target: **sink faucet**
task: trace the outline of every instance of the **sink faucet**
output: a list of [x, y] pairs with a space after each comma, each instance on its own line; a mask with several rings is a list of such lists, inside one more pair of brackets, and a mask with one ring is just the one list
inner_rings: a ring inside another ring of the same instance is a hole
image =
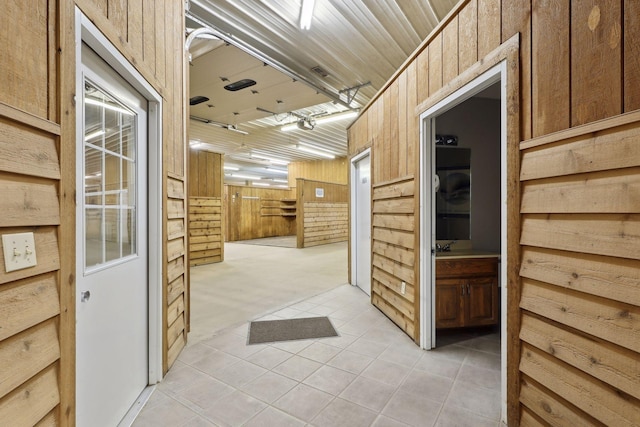
[[455, 240], [442, 245], [440, 243], [436, 243], [436, 251], [439, 252], [447, 252], [451, 251], [451, 245], [455, 244], [456, 242]]

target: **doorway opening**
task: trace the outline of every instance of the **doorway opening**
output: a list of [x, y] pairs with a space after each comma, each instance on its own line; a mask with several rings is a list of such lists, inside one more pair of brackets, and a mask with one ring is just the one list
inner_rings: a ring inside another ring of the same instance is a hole
[[76, 387], [78, 424], [117, 424], [126, 418], [139, 399], [149, 394], [149, 385], [157, 383], [162, 377], [162, 327], [161, 254], [162, 218], [161, 97], [87, 18], [76, 8], [77, 105], [76, 142], [77, 198], [76, 223]]
[[351, 215], [352, 220], [351, 229], [351, 268], [352, 274], [351, 283], [364, 291], [367, 295], [371, 296], [371, 163], [370, 148], [351, 159]]
[[507, 101], [506, 96], [507, 64], [503, 60], [425, 111], [420, 117], [421, 126], [420, 151], [421, 197], [420, 216], [423, 226], [420, 234], [421, 260], [421, 347], [427, 349], [484, 336], [486, 343], [499, 357], [500, 362], [503, 416], [506, 392], [506, 352], [504, 341], [506, 336], [507, 212]]

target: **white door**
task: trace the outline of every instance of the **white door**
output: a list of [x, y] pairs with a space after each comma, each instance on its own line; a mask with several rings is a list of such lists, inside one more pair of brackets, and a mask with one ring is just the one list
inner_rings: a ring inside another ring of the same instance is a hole
[[82, 91], [78, 93], [78, 119], [82, 125], [77, 142], [77, 285], [76, 365], [77, 426], [117, 426], [148, 383], [148, 329], [147, 136], [147, 101], [84, 44], [81, 51], [82, 75]]
[[368, 154], [354, 162], [354, 180], [353, 184], [355, 192], [354, 209], [354, 215], [353, 220], [355, 224], [355, 245], [353, 251], [355, 271], [354, 270], [355, 284], [364, 291], [367, 295], [371, 295], [371, 191], [370, 156]]

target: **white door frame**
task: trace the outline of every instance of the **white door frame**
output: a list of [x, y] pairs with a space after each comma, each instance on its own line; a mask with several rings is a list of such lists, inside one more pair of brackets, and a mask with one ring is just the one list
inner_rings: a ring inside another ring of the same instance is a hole
[[[351, 184], [350, 193], [350, 206], [351, 230], [350, 247], [352, 248], [351, 265], [351, 275], [350, 279], [353, 286], [357, 286], [357, 281], [355, 276], [357, 269], [357, 258], [354, 254], [355, 247], [357, 249], [356, 226], [356, 187], [354, 184], [356, 177], [356, 163], [368, 156], [371, 160], [371, 148], [368, 148], [350, 159], [350, 180]], [[371, 214], [371, 206], [369, 211]]]
[[[436, 117], [499, 81], [501, 93], [500, 108], [501, 122], [500, 127], [501, 189], [501, 244], [499, 280], [501, 284], [501, 389], [502, 421], [506, 422], [506, 412], [507, 390], [506, 382], [507, 346], [507, 302], [508, 298], [507, 275], [508, 268], [507, 245], [507, 129], [508, 125], [507, 112], [507, 85], [508, 73], [507, 60], [505, 59], [428, 109], [420, 115], [420, 186], [422, 193], [420, 199], [420, 220], [422, 224], [420, 235], [420, 317], [421, 321], [420, 336], [420, 346], [428, 350], [435, 347], [435, 255], [435, 232], [432, 219], [434, 208], [432, 200], [432, 176], [434, 165], [433, 153], [435, 142], [435, 129], [432, 122]], [[427, 231], [426, 224], [431, 224]]]
[[[501, 267], [500, 280], [502, 284], [506, 283], [506, 222], [506, 131], [507, 127], [506, 112], [506, 86], [507, 72], [506, 61], [502, 61], [453, 93], [431, 107], [420, 115], [420, 186], [421, 190], [420, 205], [420, 220], [422, 224], [420, 235], [420, 317], [421, 321], [420, 334], [420, 346], [427, 350], [435, 347], [435, 288], [434, 284], [435, 278], [435, 230], [433, 224], [433, 186], [432, 179], [434, 164], [433, 154], [435, 143], [435, 128], [433, 124], [435, 118], [497, 82], [501, 82], [501, 123], [500, 127], [501, 141], [501, 193], [503, 199], [501, 217]], [[506, 337], [506, 292], [502, 292], [502, 298], [501, 323]]]
[[[162, 97], [126, 59], [88, 18], [76, 7], [75, 11], [76, 75], [80, 77], [81, 57], [81, 47], [83, 42], [89, 46], [148, 101], [148, 234], [148, 275], [149, 285], [148, 292], [149, 304], [148, 311], [149, 315], [148, 348], [149, 362], [148, 385], [157, 384], [162, 378], [162, 216], [162, 181]], [[83, 94], [83, 80], [76, 78], [76, 100]], [[77, 135], [82, 135], [82, 123], [77, 120], [76, 127]]]

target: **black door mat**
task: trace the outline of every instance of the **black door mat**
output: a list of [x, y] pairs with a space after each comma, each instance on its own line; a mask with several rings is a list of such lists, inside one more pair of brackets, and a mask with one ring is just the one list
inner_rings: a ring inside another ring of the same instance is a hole
[[263, 321], [255, 321], [250, 323], [249, 331], [248, 344], [255, 344], [282, 341], [321, 338], [338, 336], [338, 334], [328, 318], [322, 317], [303, 318]]

